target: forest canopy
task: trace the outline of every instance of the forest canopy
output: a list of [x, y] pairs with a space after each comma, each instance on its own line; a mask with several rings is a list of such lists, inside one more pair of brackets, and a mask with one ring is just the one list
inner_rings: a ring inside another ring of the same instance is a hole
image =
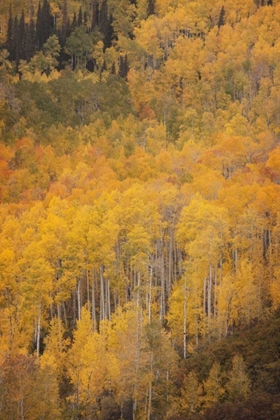
[[0, 415], [2, 419], [147, 419], [198, 420], [250, 418], [276, 420], [280, 416], [279, 399], [280, 212], [280, 2], [275, 0], [193, 0], [181, 2], [173, 0], [13, 0], [0, 5]]

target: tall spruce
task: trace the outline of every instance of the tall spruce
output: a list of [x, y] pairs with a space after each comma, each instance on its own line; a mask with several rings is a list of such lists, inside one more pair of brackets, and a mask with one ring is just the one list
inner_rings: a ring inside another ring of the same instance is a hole
[[92, 11], [92, 15], [91, 30], [93, 30], [99, 23], [100, 18], [99, 13], [99, 5], [98, 0], [93, 0], [91, 4]]
[[119, 65], [119, 76], [125, 79], [127, 76], [129, 69], [128, 63], [127, 54], [123, 57], [124, 56], [120, 56]]
[[79, 11], [77, 23], [79, 27], [80, 26], [83, 24], [83, 16], [82, 9], [80, 6]]
[[218, 23], [217, 25], [219, 29], [221, 26], [225, 25], [225, 11], [224, 6], [222, 6], [219, 17]]
[[28, 26], [26, 28], [25, 44], [25, 48], [26, 60], [28, 60], [28, 61], [32, 58], [35, 53], [36, 49], [36, 29], [35, 24], [33, 19], [31, 19]]
[[71, 25], [71, 32], [78, 26], [77, 21], [76, 12], [74, 12], [74, 13]]
[[83, 14], [83, 23], [87, 28], [88, 26], [88, 13], [85, 11]]
[[14, 19], [13, 30], [13, 46], [14, 54], [14, 59], [16, 63], [16, 69], [18, 69], [19, 62], [20, 58], [20, 38], [19, 23], [18, 18], [16, 15]]
[[7, 36], [6, 47], [9, 53], [9, 57], [12, 62], [15, 58], [14, 39], [14, 22], [12, 12], [12, 10], [11, 3], [9, 9], [9, 14], [7, 30]]
[[148, 16], [153, 15], [151, 14], [155, 14], [155, 0], [148, 0], [147, 13]]
[[40, 1], [38, 7], [37, 11], [36, 28], [36, 43], [37, 49], [40, 49], [43, 44], [42, 41], [43, 38], [42, 33], [42, 13], [41, 4]]
[[61, 38], [60, 36], [62, 45], [64, 45], [67, 37], [69, 36], [70, 28], [70, 26], [68, 16], [68, 5], [67, 0], [65, 0], [63, 1], [62, 14], [62, 21]]
[[50, 5], [48, 1], [46, 0], [44, 0], [43, 6], [42, 9], [42, 22], [43, 28], [42, 32], [43, 38], [43, 45], [47, 40], [52, 34], [53, 32], [53, 18], [51, 14]]
[[51, 14], [50, 6], [47, 0], [44, 0], [43, 6], [39, 3], [37, 14], [36, 31], [36, 41], [38, 49], [39, 50], [41, 50], [44, 44], [47, 40], [52, 34], [54, 30], [54, 22], [53, 18]]
[[112, 44], [113, 37], [112, 16], [109, 14], [107, 0], [103, 0], [101, 6], [100, 10], [100, 14], [99, 29], [103, 37], [104, 49], [109, 48]]
[[23, 10], [21, 16], [19, 23], [19, 40], [18, 38], [19, 46], [18, 44], [19, 52], [19, 59], [26, 59], [25, 49], [26, 45], [26, 34], [25, 19], [25, 15]]
[[29, 20], [32, 21], [30, 20], [34, 19], [34, 13], [35, 13], [34, 9], [34, 5], [33, 0], [30, 0], [29, 7]]

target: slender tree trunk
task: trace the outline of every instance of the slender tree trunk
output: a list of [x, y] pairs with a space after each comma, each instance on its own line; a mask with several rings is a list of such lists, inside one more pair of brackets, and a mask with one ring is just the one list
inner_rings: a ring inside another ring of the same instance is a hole
[[206, 283], [207, 279], [208, 278], [204, 277], [203, 288], [203, 314], [205, 317], [206, 313]]
[[137, 286], [136, 301], [137, 308], [138, 308], [140, 301], [140, 290], [141, 278], [141, 274], [139, 271], [137, 274]]
[[199, 334], [198, 321], [198, 317], [196, 314], [196, 346], [198, 346], [199, 342]]
[[111, 317], [111, 307], [110, 290], [110, 281], [108, 278], [106, 282], [107, 297], [106, 301], [107, 305], [107, 317], [110, 321]]
[[54, 316], [54, 312], [53, 297], [51, 291], [50, 294], [50, 298], [51, 302], [50, 309], [50, 316], [51, 320], [52, 320]]
[[90, 300], [90, 289], [89, 274], [88, 266], [87, 264], [86, 273], [86, 278], [87, 294], [87, 302], [89, 308]]
[[[176, 241], [175, 243], [174, 233], [172, 229], [172, 245], [173, 263], [173, 268], [172, 285], [175, 280], [176, 280], [177, 276], [178, 257], [177, 252]], [[171, 293], [171, 290], [170, 291]]]
[[233, 252], [233, 270], [236, 275], [238, 264], [238, 253], [237, 249], [234, 249]]
[[216, 308], [217, 298], [217, 272], [218, 268], [217, 267], [217, 263], [216, 266], [214, 274], [214, 290], [213, 307], [213, 311], [215, 321], [216, 319], [217, 315], [216, 311], [217, 312]]
[[207, 311], [208, 321], [210, 320], [212, 311], [211, 305], [212, 307], [212, 267], [211, 263], [209, 269], [208, 284], [208, 288], [207, 305]]
[[166, 401], [168, 404], [169, 400], [169, 387], [170, 377], [170, 373], [168, 369], [166, 372]]
[[268, 239], [269, 255], [269, 279], [271, 285], [272, 279], [272, 252], [271, 235], [271, 231], [269, 228], [268, 233]]
[[170, 229], [170, 236], [168, 252], [168, 276], [167, 291], [169, 297], [171, 293], [172, 275], [172, 233]]
[[64, 301], [62, 305], [64, 318], [65, 327], [68, 328], [68, 323], [67, 314], [65, 302]]
[[133, 420], [136, 420], [137, 412], [137, 397], [138, 377], [139, 368], [140, 354], [140, 347], [139, 340], [140, 342], [139, 335], [139, 322], [140, 324], [139, 315], [139, 307], [137, 303], [137, 307], [135, 312], [136, 314], [136, 337], [135, 341], [136, 345], [135, 364], [135, 380], [133, 394]]
[[152, 401], [152, 382], [151, 380], [149, 384], [148, 397], [148, 407], [147, 420], [150, 420], [151, 418]]
[[95, 292], [95, 269], [93, 269], [92, 274], [92, 315], [93, 327], [95, 331], [97, 327], [96, 321], [97, 323], [96, 314], [96, 309]]
[[41, 315], [42, 307], [40, 302], [39, 306], [38, 317], [37, 331], [36, 350], [37, 356], [39, 359], [40, 351], [40, 341], [41, 325]]
[[61, 318], [61, 304], [58, 303], [57, 306], [57, 316], [60, 321]]
[[78, 311], [78, 319], [80, 322], [81, 318], [81, 282], [80, 278], [78, 278], [77, 285], [77, 295]]
[[103, 267], [101, 264], [100, 269], [100, 321], [101, 321], [105, 319], [105, 302], [104, 285], [103, 271]]
[[[152, 405], [152, 380], [151, 378], [149, 382], [148, 397], [148, 405], [147, 416], [147, 420], [149, 420], [151, 419]], [[152, 379], [153, 367], [153, 350], [151, 350], [150, 367], [150, 371], [151, 377]]]
[[166, 312], [165, 297], [166, 292], [165, 291], [165, 279], [164, 260], [164, 255], [162, 251], [161, 256], [161, 289], [160, 308], [160, 319], [162, 320], [165, 316]]
[[76, 311], [76, 291], [74, 290], [72, 291], [73, 299], [73, 321], [75, 327], [76, 324], [76, 318], [77, 320]]
[[183, 331], [183, 356], [185, 360], [187, 356], [187, 293], [186, 282], [186, 278], [185, 276], [184, 283], [184, 307], [183, 312], [184, 310], [183, 316], [184, 320]]
[[148, 302], [148, 317], [150, 323], [151, 321], [152, 312], [151, 314], [152, 301], [152, 285], [153, 269], [154, 268], [150, 267], [149, 280], [149, 285]]

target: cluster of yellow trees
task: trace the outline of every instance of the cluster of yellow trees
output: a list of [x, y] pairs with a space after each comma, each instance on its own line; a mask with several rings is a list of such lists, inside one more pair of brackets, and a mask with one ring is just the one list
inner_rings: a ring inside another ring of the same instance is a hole
[[[280, 158], [279, 133], [280, 63], [280, 3], [249, 1], [157, 1], [117, 2], [108, 0], [115, 36], [114, 45], [104, 50], [101, 40], [95, 47], [94, 56], [99, 63], [98, 76], [80, 68], [71, 77], [68, 70], [52, 70], [49, 75], [23, 75], [21, 80], [13, 73], [7, 56], [2, 51], [0, 61], [3, 92], [0, 96], [0, 131], [4, 140], [0, 144], [0, 418], [10, 419], [98, 418], [173, 419], [203, 411], [218, 400], [249, 395], [250, 385], [242, 358], [236, 355], [226, 379], [217, 363], [213, 364], [207, 380], [199, 382], [194, 371], [180, 379], [179, 359], [191, 357], [203, 344], [225, 337], [239, 327], [270, 316], [280, 306]], [[74, 93], [75, 99], [68, 110], [79, 115], [79, 124], [49, 123], [48, 107], [36, 109], [31, 94], [26, 95], [31, 111], [25, 114], [20, 101], [26, 92], [33, 93], [38, 105], [47, 96], [66, 111], [68, 103], [63, 84], [70, 79], [85, 91]], [[89, 93], [110, 81], [110, 65], [116, 68], [124, 55], [128, 60], [127, 90], [113, 97], [112, 112], [103, 104], [110, 103], [110, 90], [98, 97]], [[51, 6], [59, 18], [63, 2], [52, 1]], [[75, 2], [68, 1], [69, 10], [75, 10]], [[147, 5], [154, 9], [148, 18]], [[20, 4], [28, 9], [32, 1]], [[2, 5], [1, 16], [9, 12]], [[89, 2], [78, 3], [89, 9]], [[38, 116], [38, 126], [32, 125]]]
[[[222, 161], [237, 161], [247, 139], [240, 136], [225, 136], [218, 146], [205, 148], [190, 141], [180, 150], [167, 146], [154, 155], [139, 147], [129, 156], [124, 155], [124, 146], [113, 147], [102, 134], [95, 145], [81, 145], [70, 155], [60, 155], [50, 146], [35, 146], [30, 139], [24, 138], [12, 146], [2, 146], [0, 265], [1, 269], [1, 320], [0, 354], [2, 363], [19, 355], [26, 356], [34, 352], [40, 359], [41, 369], [50, 365], [54, 371], [51, 377], [53, 387], [65, 374], [73, 388], [67, 400], [68, 408], [91, 414], [103, 411], [98, 401], [108, 393], [120, 410], [128, 410], [129, 401], [133, 405], [134, 415], [150, 416], [158, 410], [167, 410], [169, 394], [174, 397], [174, 376], [178, 375], [178, 350], [181, 357], [189, 357], [201, 343], [225, 336], [236, 327], [267, 316], [280, 304], [279, 265], [280, 222], [278, 207], [280, 186], [271, 179], [270, 170], [276, 171], [277, 148], [271, 152], [266, 162], [248, 163], [232, 170], [231, 177], [225, 176]], [[218, 168], [214, 170], [208, 157], [224, 144], [228, 145], [226, 159], [221, 152], [214, 157]], [[129, 137], [127, 121], [111, 128], [111, 136], [121, 130], [125, 140]], [[164, 129], [160, 126], [146, 129], [146, 139]], [[74, 341], [65, 340], [65, 331], [74, 331]], [[201, 389], [196, 407], [203, 406], [201, 398], [206, 398]], [[168, 333], [161, 328], [163, 324], [168, 326]]]

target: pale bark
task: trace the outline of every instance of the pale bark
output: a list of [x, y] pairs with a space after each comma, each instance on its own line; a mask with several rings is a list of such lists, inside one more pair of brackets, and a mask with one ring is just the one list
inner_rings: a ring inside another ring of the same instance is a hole
[[97, 326], [96, 324], [97, 320], [96, 315], [96, 309], [95, 292], [95, 269], [93, 269], [92, 274], [92, 300], [91, 298], [92, 308], [91, 307], [92, 316], [93, 326], [94, 330], [95, 330]]
[[41, 302], [39, 305], [38, 319], [37, 330], [36, 351], [37, 357], [39, 357], [40, 351], [40, 341], [41, 325], [41, 310], [42, 312]]
[[183, 316], [184, 320], [183, 331], [183, 356], [185, 360], [187, 356], [187, 292], [186, 283], [186, 279], [185, 277], [184, 284], [184, 312]]
[[105, 318], [105, 302], [104, 285], [103, 270], [103, 266], [100, 266], [100, 321], [104, 320]]

